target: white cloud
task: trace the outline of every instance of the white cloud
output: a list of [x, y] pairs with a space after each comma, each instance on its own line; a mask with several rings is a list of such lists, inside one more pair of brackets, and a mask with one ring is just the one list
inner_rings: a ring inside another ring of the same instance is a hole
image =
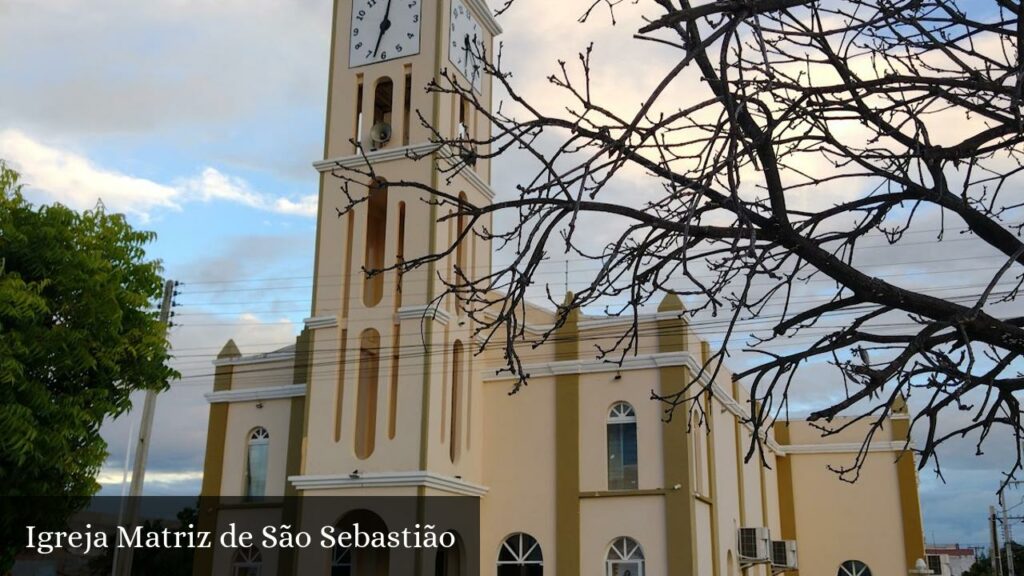
[[180, 194], [175, 188], [144, 179], [137, 178], [99, 167], [83, 156], [44, 145], [17, 131], [7, 130], [0, 133], [0, 158], [6, 158], [22, 175], [22, 181], [29, 187], [45, 194], [49, 199], [76, 209], [84, 209], [94, 207], [98, 199], [102, 199], [108, 208], [146, 218], [151, 211], [158, 208], [177, 209], [176, 197]]
[[318, 199], [316, 195], [307, 195], [295, 200], [283, 197], [274, 197], [253, 191], [247, 182], [240, 178], [224, 174], [213, 168], [208, 167], [198, 176], [182, 183], [182, 188], [189, 197], [206, 202], [216, 200], [228, 201], [258, 209], [282, 214], [306, 216], [316, 216]]
[[100, 199], [110, 210], [134, 215], [145, 221], [157, 210], [181, 210], [185, 204], [192, 202], [224, 201], [274, 213], [311, 217], [316, 215], [318, 197], [314, 194], [295, 198], [275, 196], [255, 191], [244, 179], [225, 174], [212, 167], [205, 167], [198, 176], [180, 180], [171, 185], [133, 176], [100, 166], [83, 155], [44, 144], [17, 130], [0, 131], [0, 158], [5, 159], [22, 174], [22, 180], [28, 188], [40, 194], [48, 201], [58, 202], [76, 209], [92, 208]]

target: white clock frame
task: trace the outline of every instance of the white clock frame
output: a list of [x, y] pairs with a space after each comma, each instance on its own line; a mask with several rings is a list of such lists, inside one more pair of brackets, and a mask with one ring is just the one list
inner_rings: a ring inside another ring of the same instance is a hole
[[[482, 51], [484, 37], [483, 29], [477, 19], [463, 0], [451, 0], [449, 19], [449, 32], [448, 55], [449, 61], [467, 81], [471, 82], [474, 91], [480, 93], [482, 89], [483, 68], [476, 54]], [[467, 46], [466, 41], [467, 37], [470, 42], [475, 42], [475, 46]]]
[[[407, 57], [419, 54], [421, 47], [422, 6], [425, 0], [353, 0], [349, 32], [349, 67], [353, 68]], [[380, 26], [386, 14], [391, 26], [381, 33]]]

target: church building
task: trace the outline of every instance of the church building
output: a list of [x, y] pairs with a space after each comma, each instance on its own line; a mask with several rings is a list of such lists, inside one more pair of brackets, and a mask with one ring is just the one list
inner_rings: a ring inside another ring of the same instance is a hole
[[[459, 218], [439, 221], [447, 207], [422, 201], [422, 192], [387, 188], [386, 181], [419, 181], [479, 205], [493, 201], [490, 161], [483, 159], [456, 174], [442, 173], [449, 152], [435, 145], [419, 114], [441, 133], [486, 136], [490, 129], [486, 117], [459, 96], [424, 90], [445, 68], [472, 87], [481, 103], [492, 102], [492, 79], [478, 71], [475, 46], [489, 51], [501, 29], [484, 0], [335, 0], [324, 158], [314, 163], [321, 176], [311, 315], [294, 345], [269, 353], [245, 355], [229, 340], [215, 362], [202, 495], [209, 498], [240, 497], [240, 502], [203, 509], [204, 522], [221, 526], [243, 515], [268, 515], [289, 524], [317, 517], [317, 496], [461, 496], [478, 502], [477, 551], [455, 550], [417, 555], [416, 576], [769, 576], [782, 573], [810, 576], [903, 576], [925, 555], [914, 456], [904, 451], [910, 420], [904, 405], [872, 441], [858, 482], [842, 482], [827, 466], [849, 464], [862, 445], [863, 426], [825, 438], [805, 421], [780, 422], [764, 440], [766, 464], [745, 457], [750, 440], [747, 391], [722, 370], [701, 400], [704, 423], [689, 426], [683, 411], [666, 423], [663, 404], [651, 399], [651, 390], [670, 395], [686, 383], [710, 354], [709, 344], [690, 328], [680, 299], [668, 294], [657, 311], [640, 317], [638, 352], [617, 365], [594, 359], [594, 345], [613, 341], [632, 320], [573, 314], [549, 342], [523, 356], [530, 383], [512, 396], [513, 378], [496, 372], [504, 365], [500, 341], [478, 354], [471, 320], [451, 297], [431, 305], [454, 270], [489, 271], [492, 248], [470, 233], [446, 259], [406, 273], [363, 274], [452, 243], [465, 229]], [[257, 547], [197, 553], [196, 575], [413, 576], [377, 554], [314, 547], [295, 551]], [[363, 166], [370, 162], [377, 177], [365, 201], [339, 217], [336, 209], [345, 207], [332, 171]], [[526, 312], [527, 334], [540, 335], [555, 323], [554, 312], [531, 306]], [[388, 526], [391, 519], [368, 509], [354, 512], [364, 525]]]

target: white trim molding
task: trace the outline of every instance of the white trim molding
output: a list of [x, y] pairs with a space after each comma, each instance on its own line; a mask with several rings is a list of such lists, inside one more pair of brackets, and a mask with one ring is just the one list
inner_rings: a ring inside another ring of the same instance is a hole
[[422, 305], [420, 306], [412, 306], [402, 307], [398, 309], [396, 315], [399, 320], [413, 320], [432, 319], [437, 321], [443, 325], [448, 325], [451, 319], [451, 314], [435, 306], [429, 305]]
[[288, 385], [245, 389], [217, 391], [205, 394], [205, 398], [209, 404], [262, 401], [302, 397], [306, 396], [306, 384], [301, 384]]
[[[489, 201], [494, 201], [495, 193], [488, 183], [483, 180], [476, 172], [473, 168], [464, 166], [456, 172], [446, 176], [446, 181], [450, 182], [458, 176], [462, 176], [468, 184], [479, 192]], [[451, 146], [446, 144], [441, 150], [440, 157], [451, 167], [458, 166], [458, 160], [453, 160], [459, 154]]]
[[[603, 328], [608, 328], [632, 324], [634, 319], [630, 314], [620, 316], [586, 317], [578, 321], [577, 328], [581, 331]], [[639, 314], [636, 318], [637, 325], [665, 320], [679, 320], [689, 324], [685, 311], [662, 312]], [[554, 324], [537, 324], [531, 325], [524, 322], [522, 326], [525, 332], [534, 335], [541, 335], [553, 329]], [[484, 311], [484, 316], [492, 319], [497, 317], [492, 313]], [[552, 316], [556, 312], [549, 311]]]
[[[827, 454], [850, 453], [860, 453], [863, 449], [863, 444], [855, 442], [854, 443], [814, 444], [802, 444], [788, 445], [782, 446], [787, 454]], [[873, 442], [867, 447], [867, 452], [903, 452], [913, 448], [913, 443], [908, 444], [902, 441], [891, 441], [889, 442]]]
[[406, 472], [363, 473], [352, 475], [319, 475], [291, 476], [287, 479], [297, 490], [337, 489], [335, 488], [421, 487], [430, 488], [458, 495], [483, 497], [490, 488], [457, 478], [426, 471]]
[[[633, 316], [623, 315], [621, 316], [615, 316], [601, 317], [581, 320], [576, 324], [579, 330], [618, 326], [626, 324], [631, 324], [633, 321]], [[664, 320], [679, 320], [689, 324], [685, 311], [668, 311], [637, 315], [637, 323], [652, 322]]]
[[295, 351], [292, 349], [285, 351], [278, 351], [252, 355], [219, 359], [213, 361], [213, 366], [232, 366], [276, 362], [291, 359], [295, 357]]
[[328, 315], [324, 316], [304, 318], [304, 323], [306, 327], [312, 329], [329, 328], [338, 327], [338, 319], [336, 315]]
[[372, 164], [380, 162], [402, 159], [417, 159], [425, 157], [439, 149], [440, 145], [436, 143], [429, 142], [406, 146], [368, 151], [364, 154], [355, 154], [347, 156], [321, 160], [313, 163], [313, 167], [320, 173], [328, 173], [337, 168], [345, 169], [366, 168], [368, 162]]
[[468, 181], [470, 185], [483, 195], [488, 201], [494, 201], [495, 193], [491, 187], [472, 169], [463, 169], [458, 173]]
[[[667, 352], [633, 356], [625, 358], [621, 365], [616, 363], [597, 359], [558, 361], [524, 366], [524, 370], [530, 378], [554, 376], [568, 374], [578, 374], [627, 371], [686, 365], [691, 364], [692, 359], [688, 352]], [[482, 377], [484, 381], [495, 381], [516, 379], [514, 375], [504, 373], [499, 375], [489, 374]]]
[[[450, 165], [454, 165], [451, 159], [455, 157], [456, 153], [450, 146], [428, 142], [401, 147], [381, 149], [367, 152], [363, 154], [358, 154], [313, 162], [313, 166], [321, 173], [328, 173], [336, 169], [350, 170], [368, 168], [367, 164], [404, 159], [411, 159], [416, 160], [423, 159], [436, 152], [440, 151], [439, 157], [444, 160]], [[495, 198], [495, 192], [472, 168], [464, 168], [449, 176], [450, 180], [462, 175], [468, 184], [479, 192], [490, 202]]]
[[480, 19], [482, 24], [492, 36], [498, 36], [504, 31], [490, 10], [489, 6], [485, 0], [465, 0], [465, 2], [474, 13], [475, 16]]

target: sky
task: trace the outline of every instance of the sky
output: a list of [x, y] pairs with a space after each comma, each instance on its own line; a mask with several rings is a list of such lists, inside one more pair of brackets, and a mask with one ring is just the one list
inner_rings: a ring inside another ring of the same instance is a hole
[[[197, 494], [200, 485], [208, 408], [202, 395], [212, 389], [212, 358], [229, 337], [247, 354], [289, 345], [309, 312], [318, 176], [311, 163], [322, 158], [330, 35], [331, 0], [0, 0], [0, 156], [22, 173], [30, 199], [37, 203], [60, 202], [79, 209], [92, 208], [100, 198], [109, 210], [126, 213], [134, 225], [158, 232], [148, 254], [163, 261], [167, 277], [181, 281], [171, 338], [181, 379], [159, 398], [146, 484], [146, 494]], [[505, 61], [520, 91], [554, 107], [547, 76], [594, 40], [597, 71], [592, 90], [634, 108], [668, 62], [664, 51], [630, 39], [644, 8], [625, 6], [616, 26], [600, 15], [583, 25], [575, 22], [584, 2], [548, 3], [524, 0], [502, 18]], [[984, 455], [975, 456], [971, 442], [952, 443], [942, 452], [945, 484], [927, 470], [921, 472], [920, 492], [929, 542], [986, 543], [985, 518], [1013, 444], [1010, 438], [993, 438]], [[970, 242], [943, 245], [921, 236], [913, 246], [865, 265], [898, 268], [922, 286], [951, 283], [970, 274], [970, 266], [992, 255]], [[127, 440], [139, 417], [131, 413], [103, 427], [111, 455], [100, 476], [106, 494], [120, 494]], [[521, 168], [516, 158], [495, 161], [492, 185], [501, 196], [513, 188]], [[642, 174], [635, 176], [638, 194], [644, 190]]]

